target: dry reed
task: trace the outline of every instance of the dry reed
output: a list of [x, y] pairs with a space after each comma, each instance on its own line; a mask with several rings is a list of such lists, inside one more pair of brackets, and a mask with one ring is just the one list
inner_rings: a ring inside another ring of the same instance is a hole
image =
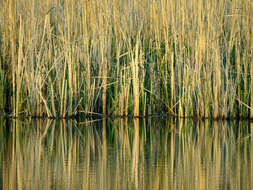
[[157, 1], [151, 0], [106, 0], [81, 1], [75, 0], [48, 0], [44, 1], [30, 0], [7, 0], [0, 3], [0, 19], [0, 112], [4, 111], [15, 116], [32, 116], [65, 117], [76, 115], [81, 112], [89, 113], [101, 113], [105, 115], [129, 115], [138, 116], [163, 112], [179, 116], [192, 116], [202, 118], [253, 117], [253, 94], [252, 90], [253, 78], [252, 60], [253, 28], [253, 4], [247, 0], [236, 0], [210, 1], [200, 0], [187, 1], [161, 0]]

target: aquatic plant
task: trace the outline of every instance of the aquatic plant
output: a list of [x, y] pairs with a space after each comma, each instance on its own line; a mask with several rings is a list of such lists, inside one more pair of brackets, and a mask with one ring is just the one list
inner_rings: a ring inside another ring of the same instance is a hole
[[0, 88], [1, 102], [1, 112], [5, 111], [14, 116], [26, 116], [69, 117], [81, 113], [125, 116], [129, 115], [138, 116], [160, 113], [167, 113], [175, 116], [207, 118], [253, 117], [253, 111], [249, 107], [253, 107], [253, 67], [252, 63], [253, 37], [253, 4], [247, 0], [231, 0], [215, 1], [195, 0], [191, 1], [183, 0], [178, 1], [170, 0], [131, 0], [127, 1], [119, 0], [81, 0], [48, 0], [44, 1], [28, 0], [24, 1], [16, 0], [1, 1], [0, 20]]

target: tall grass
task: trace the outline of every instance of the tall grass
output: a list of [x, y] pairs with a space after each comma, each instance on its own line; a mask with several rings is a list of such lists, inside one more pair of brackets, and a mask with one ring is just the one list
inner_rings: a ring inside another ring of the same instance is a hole
[[75, 0], [48, 0], [44, 1], [28, 0], [6, 0], [1, 3], [0, 16], [0, 67], [1, 87], [0, 92], [6, 100], [1, 100], [1, 111], [5, 107], [9, 114], [31, 116], [65, 117], [75, 115], [81, 112], [88, 114], [97, 113], [108, 115], [129, 115], [138, 116], [163, 112], [179, 116], [187, 116], [216, 118], [237, 117], [253, 117], [252, 66], [253, 48], [253, 4], [247, 0], [236, 0], [210, 1], [200, 0], [187, 1], [161, 0], [157, 1], [151, 0], [106, 0], [81, 1]]

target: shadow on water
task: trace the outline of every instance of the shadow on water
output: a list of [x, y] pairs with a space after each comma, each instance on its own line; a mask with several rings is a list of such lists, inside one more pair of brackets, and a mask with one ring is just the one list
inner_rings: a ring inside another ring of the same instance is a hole
[[252, 137], [253, 123], [243, 122], [194, 122], [190, 120], [161, 120], [157, 119], [149, 120], [126, 120], [120, 119], [117, 120], [85, 121], [79, 124], [72, 121], [25, 121], [13, 120], [8, 123], [4, 120], [0, 122], [0, 169], [1, 189], [9, 190], [20, 189], [195, 189], [252, 189], [253, 156], [252, 147], [253, 141]]

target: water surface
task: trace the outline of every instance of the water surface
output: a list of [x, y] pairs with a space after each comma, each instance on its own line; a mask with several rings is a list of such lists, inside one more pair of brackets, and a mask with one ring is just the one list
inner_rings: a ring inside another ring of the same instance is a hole
[[117, 189], [187, 189], [193, 190], [200, 189], [252, 189], [253, 157], [252, 147], [253, 143], [252, 135], [253, 129], [253, 123], [245, 122], [213, 122], [209, 121], [201, 122], [194, 122], [190, 120], [181, 120], [177, 121], [160, 119], [140, 120], [108, 120], [87, 121], [79, 123], [72, 121], [27, 121], [21, 121], [17, 120], [0, 122], [0, 181], [1, 189], [9, 190], [24, 189], [46, 189], [106, 189], [110, 190]]

